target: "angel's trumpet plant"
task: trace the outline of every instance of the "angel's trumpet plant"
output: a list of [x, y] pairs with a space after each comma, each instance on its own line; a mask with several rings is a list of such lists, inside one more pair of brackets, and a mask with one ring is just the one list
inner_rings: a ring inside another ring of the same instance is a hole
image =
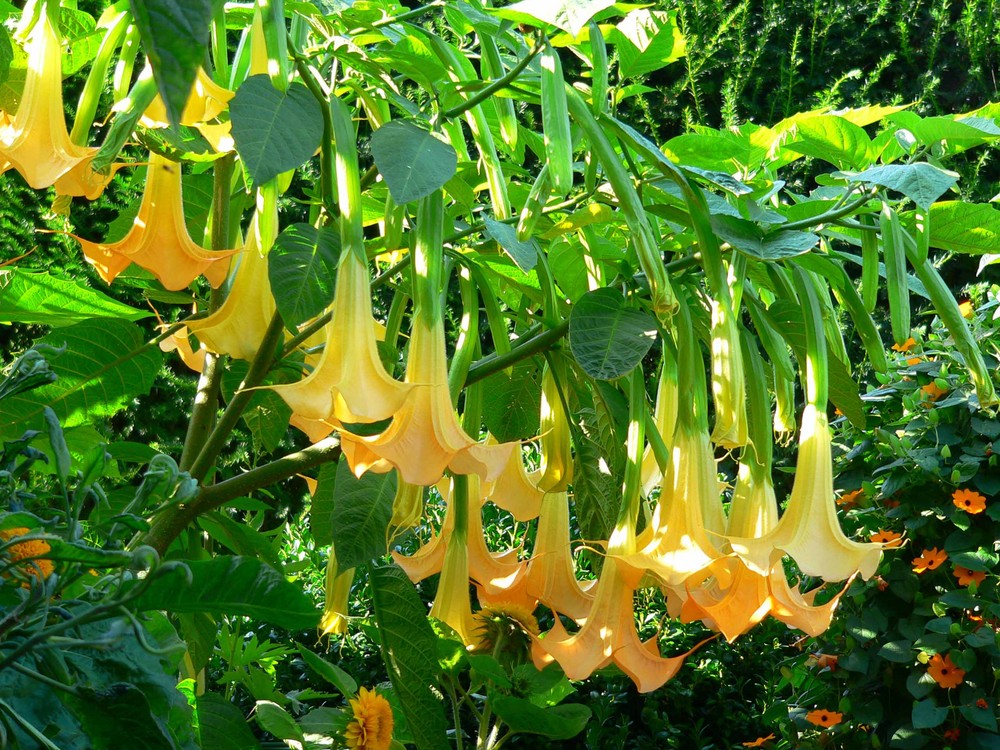
[[181, 165], [155, 153], [150, 153], [148, 175], [138, 213], [128, 234], [120, 241], [113, 243], [97, 243], [72, 235], [81, 245], [86, 258], [96, 269], [103, 280], [109, 284], [132, 262], [153, 273], [166, 289], [174, 291], [185, 288], [201, 274], [215, 287], [219, 286], [227, 277], [230, 258], [237, 250], [207, 251], [191, 239], [184, 220]]
[[[215, 119], [226, 109], [228, 102], [235, 96], [233, 92], [215, 83], [203, 68], [199, 67], [188, 99], [179, 120], [179, 125], [194, 126]], [[147, 108], [140, 119], [140, 123], [147, 128], [157, 129], [170, 127], [165, 105], [161, 97], [157, 95]], [[147, 66], [140, 75], [152, 75], [151, 67]]]
[[441, 273], [443, 265], [443, 198], [440, 190], [420, 200], [417, 216], [418, 230], [412, 263], [414, 312], [405, 379], [412, 389], [385, 432], [371, 437], [342, 433], [343, 452], [354, 472], [359, 476], [368, 470], [387, 471], [394, 466], [404, 480], [416, 484], [429, 485], [437, 482], [446, 468], [457, 474], [478, 474], [485, 482], [494, 481], [502, 472], [515, 445], [510, 443], [498, 445], [481, 444], [468, 435], [457, 420], [449, 389], [443, 313], [441, 309]]
[[[251, 220], [244, 249], [228, 295], [222, 305], [206, 318], [190, 322], [188, 326], [209, 351], [245, 360], [253, 359], [276, 311], [276, 305], [270, 288], [266, 255], [274, 242], [278, 219], [277, 196], [273, 183], [268, 190], [259, 192], [257, 210]], [[270, 215], [270, 221], [260, 221], [262, 211]]]
[[625, 487], [619, 516], [608, 543], [608, 558], [596, 585], [594, 598], [585, 622], [577, 632], [570, 635], [557, 617], [552, 628], [542, 638], [533, 638], [532, 654], [537, 667], [542, 668], [553, 660], [559, 663], [567, 677], [574, 680], [586, 679], [596, 670], [613, 662], [631, 678], [640, 692], [648, 692], [661, 686], [675, 675], [690, 652], [676, 657], [664, 658], [660, 654], [655, 636], [644, 642], [638, 636], [634, 620], [633, 597], [637, 582], [631, 570], [617, 563], [616, 558], [629, 558], [636, 553], [635, 529], [640, 506], [641, 456], [643, 446], [644, 404], [645, 396], [641, 373], [634, 373], [630, 385], [630, 419], [628, 431]]
[[540, 442], [540, 461], [537, 488], [544, 492], [565, 492], [572, 477], [572, 461], [570, 423], [563, 404], [558, 381], [551, 365], [547, 362], [543, 370], [541, 383]]
[[319, 627], [320, 635], [340, 634], [347, 633], [349, 596], [354, 577], [355, 568], [342, 569], [338, 564], [334, 548], [331, 544], [325, 582], [325, 596], [324, 607]]
[[875, 573], [881, 557], [882, 544], [854, 542], [845, 536], [837, 520], [832, 468], [831, 439], [826, 411], [828, 394], [827, 352], [820, 305], [814, 285], [799, 268], [795, 270], [795, 278], [806, 319], [806, 359], [803, 384], [807, 401], [801, 420], [799, 450], [793, 487], [786, 510], [773, 530], [759, 538], [730, 537], [731, 547], [747, 564], [762, 574], [769, 574], [782, 555], [790, 555], [803, 574], [840, 582], [859, 573], [866, 579]]
[[23, 91], [16, 114], [0, 118], [0, 174], [12, 168], [19, 172], [31, 188], [38, 189], [50, 187], [63, 175], [96, 153], [98, 149], [77, 145], [71, 140], [65, 121], [62, 91], [62, 49], [55, 19], [49, 16], [50, 8], [58, 8], [57, 4], [41, 0], [26, 6], [22, 17], [28, 19], [36, 8], [39, 14], [29, 35], [26, 46], [27, 68]]
[[712, 300], [711, 352], [712, 374], [711, 382], [715, 412], [715, 421], [711, 437], [713, 442], [723, 448], [731, 449], [743, 446], [747, 440], [747, 419], [745, 403], [745, 385], [739, 329], [735, 315], [727, 302]]
[[[687, 303], [681, 300], [677, 317], [678, 345], [678, 385], [685, 398], [681, 399], [666, 475], [652, 521], [639, 539], [639, 552], [621, 559], [639, 571], [647, 569], [658, 577], [668, 592], [668, 604], [674, 612], [686, 596], [685, 581], [691, 576], [715, 565], [724, 555], [720, 550], [725, 521], [720, 495], [714, 455], [708, 432], [707, 401], [703, 364], [691, 322]], [[728, 585], [724, 568], [717, 571], [724, 585]]]
[[[511, 451], [506, 465], [496, 481], [484, 485], [485, 498], [510, 513], [517, 521], [526, 522], [539, 516], [544, 494], [537, 486], [538, 471], [528, 474], [525, 466], [523, 452], [516, 446]], [[487, 441], [493, 445], [496, 441], [490, 436]]]
[[[668, 448], [671, 444], [676, 425], [679, 405], [679, 394], [676, 352], [665, 352], [662, 362], [655, 403], [653, 424], [663, 442]], [[651, 445], [647, 445], [643, 456], [642, 467], [642, 487], [643, 495], [648, 497], [664, 478]]]
[[[363, 231], [360, 180], [354, 131], [347, 108], [335, 97], [330, 103], [336, 141], [337, 194], [341, 212], [340, 227], [342, 248], [338, 271], [332, 315], [325, 328], [326, 346], [312, 373], [296, 383], [271, 386], [297, 414], [306, 419], [354, 423], [369, 423], [388, 419], [400, 410], [411, 387], [390, 377], [379, 358], [372, 318], [370, 286]], [[402, 477], [413, 484], [431, 485], [439, 478], [439, 474], [431, 481], [413, 481], [412, 477]]]
[[447, 544], [443, 557], [440, 579], [430, 615], [450, 626], [469, 648], [476, 644], [476, 627], [472, 616], [469, 586], [468, 526], [469, 501], [468, 478], [460, 475], [454, 478], [454, 489], [451, 506], [454, 514], [454, 526], [448, 535]]
[[581, 581], [577, 579], [570, 541], [570, 523], [568, 497], [566, 492], [550, 492], [543, 497], [532, 557], [528, 560], [525, 586], [528, 593], [550, 609], [580, 622], [585, 621], [592, 606], [594, 581]]

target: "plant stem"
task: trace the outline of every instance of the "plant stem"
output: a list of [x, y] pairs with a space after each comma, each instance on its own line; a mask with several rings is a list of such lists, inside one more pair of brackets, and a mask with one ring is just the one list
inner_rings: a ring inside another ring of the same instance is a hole
[[505, 88], [516, 79], [530, 63], [532, 59], [540, 53], [544, 47], [544, 39], [539, 35], [534, 46], [525, 57], [521, 60], [502, 77], [492, 82], [461, 104], [443, 111], [440, 115], [446, 119], [454, 118], [472, 109], [491, 97], [495, 93]]
[[473, 384], [522, 360], [539, 353], [546, 349], [567, 334], [570, 320], [566, 319], [556, 326], [528, 339], [518, 346], [513, 347], [508, 353], [498, 356], [490, 355], [471, 365], [465, 381], [466, 386]]
[[302, 450], [283, 457], [214, 485], [203, 487], [195, 498], [186, 505], [174, 506], [155, 518], [150, 529], [143, 538], [142, 543], [151, 546], [162, 555], [177, 536], [199, 515], [216, 509], [234, 499], [327, 462], [336, 461], [340, 455], [339, 439], [330, 436]]
[[204, 480], [253, 395], [252, 389], [260, 384], [274, 360], [275, 349], [283, 333], [283, 323], [279, 313], [275, 313], [240, 388], [230, 401], [204, 446], [191, 466], [190, 475], [200, 483]]
[[780, 225], [780, 231], [791, 231], [809, 228], [834, 221], [850, 214], [862, 207], [875, 196], [877, 190], [866, 191], [859, 199], [828, 212], [801, 220]]

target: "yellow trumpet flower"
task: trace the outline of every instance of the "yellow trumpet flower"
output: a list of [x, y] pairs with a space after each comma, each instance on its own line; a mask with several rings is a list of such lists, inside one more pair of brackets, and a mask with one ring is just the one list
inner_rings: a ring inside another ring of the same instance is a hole
[[[203, 69], [199, 67], [187, 102], [180, 118], [179, 125], [194, 126], [217, 118], [226, 109], [228, 102], [235, 96], [233, 92], [217, 84]], [[158, 93], [140, 118], [140, 123], [147, 128], [166, 128], [170, 126], [162, 99]], [[152, 75], [151, 68], [147, 65], [140, 76]]]
[[497, 480], [508, 461], [515, 444], [490, 445], [478, 443], [464, 431], [457, 419], [449, 392], [443, 323], [429, 324], [416, 316], [411, 335], [405, 382], [412, 387], [386, 431], [376, 436], [359, 436], [346, 432], [342, 433], [343, 451], [354, 473], [359, 476], [368, 470], [387, 471], [394, 467], [405, 481], [415, 484], [429, 485], [438, 481], [446, 468], [457, 474], [477, 474], [486, 482]]
[[[238, 359], [252, 360], [276, 311], [276, 305], [270, 288], [266, 255], [275, 238], [273, 234], [262, 237], [259, 213], [255, 213], [248, 229], [246, 243], [228, 295], [222, 305], [206, 318], [190, 322], [188, 326], [197, 336], [205, 348], [217, 354], [226, 354]], [[277, 205], [274, 201], [268, 210], [272, 212], [271, 227], [277, 228]]]
[[320, 635], [338, 634], [347, 633], [349, 596], [354, 577], [355, 568], [340, 569], [333, 545], [330, 546], [325, 583], [325, 596], [324, 607], [319, 627]]
[[[399, 411], [411, 386], [395, 380], [387, 374], [378, 355], [375, 330], [371, 313], [370, 284], [367, 265], [354, 253], [345, 253], [338, 271], [332, 318], [326, 326], [326, 345], [318, 362], [310, 374], [296, 383], [271, 386], [297, 414], [306, 419], [353, 423], [367, 423], [387, 419]], [[440, 477], [440, 473], [433, 481], [414, 481], [403, 474], [403, 479], [413, 484], [431, 485]]]
[[736, 318], [726, 305], [712, 299], [711, 355], [712, 369], [711, 385], [715, 408], [715, 422], [711, 437], [714, 443], [726, 449], [741, 447], [747, 443], [746, 391], [739, 329]]
[[860, 573], [865, 580], [875, 573], [881, 557], [882, 544], [854, 542], [845, 536], [837, 520], [833, 479], [830, 431], [826, 414], [811, 404], [807, 404], [802, 415], [799, 452], [794, 482], [787, 509], [773, 530], [758, 538], [734, 537], [729, 538], [732, 549], [751, 567], [761, 574], [768, 575], [783, 553], [791, 556], [803, 574], [831, 581], [841, 581]]
[[19, 172], [31, 188], [40, 189], [52, 186], [61, 177], [85, 160], [89, 160], [97, 152], [96, 148], [79, 146], [71, 141], [65, 122], [62, 91], [62, 55], [60, 38], [54, 22], [48, 17], [43, 3], [40, 17], [30, 33], [26, 47], [27, 68], [23, 92], [16, 114], [0, 119], [0, 174], [12, 168]]
[[454, 534], [449, 540], [443, 556], [443, 562], [437, 592], [429, 615], [447, 623], [459, 636], [466, 646], [473, 646], [476, 642], [476, 626], [472, 616], [469, 586], [469, 562], [466, 545], [466, 540], [462, 534]]
[[555, 612], [566, 615], [579, 622], [584, 622], [591, 608], [594, 597], [592, 591], [595, 581], [579, 581], [576, 576], [570, 541], [569, 507], [567, 492], [550, 492], [543, 497], [532, 557], [528, 560], [525, 585], [527, 593]]
[[[677, 375], [676, 357], [665, 355], [657, 387], [656, 401], [654, 411], [654, 425], [667, 448], [671, 445], [677, 421], [679, 394]], [[651, 447], [647, 446], [644, 452], [641, 469], [643, 495], [647, 497], [661, 483], [663, 476]]]
[[72, 235], [81, 245], [86, 258], [97, 269], [103, 281], [110, 283], [132, 262], [153, 273], [166, 289], [175, 291], [185, 288], [202, 273], [214, 287], [220, 286], [228, 274], [229, 258], [239, 250], [207, 251], [192, 240], [186, 227], [183, 210], [181, 165], [151, 152], [146, 183], [138, 213], [126, 237], [115, 243], [97, 243]]
[[[527, 471], [525, 467], [523, 454], [519, 447], [513, 447], [506, 465], [496, 480], [485, 485], [485, 498], [501, 508], [511, 513], [516, 520], [523, 522], [538, 517], [545, 493], [536, 487], [537, 483]], [[486, 441], [490, 444], [497, 444], [491, 435]], [[536, 479], [538, 472], [533, 473]]]

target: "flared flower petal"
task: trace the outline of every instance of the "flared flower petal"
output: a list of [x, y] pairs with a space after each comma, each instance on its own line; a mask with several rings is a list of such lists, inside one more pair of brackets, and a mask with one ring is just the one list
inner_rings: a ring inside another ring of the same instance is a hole
[[[516, 445], [511, 451], [506, 465], [496, 480], [485, 485], [485, 495], [488, 500], [512, 514], [517, 521], [525, 522], [538, 517], [545, 493], [539, 489], [526, 470], [523, 453]], [[490, 444], [496, 444], [495, 440], [491, 437], [486, 441]]]
[[127, 236], [116, 243], [96, 243], [71, 235], [80, 242], [87, 260], [95, 266], [104, 281], [110, 283], [131, 261], [153, 273], [166, 289], [176, 291], [186, 287], [202, 273], [214, 287], [220, 286], [228, 274], [229, 258], [239, 250], [207, 251], [192, 240], [186, 227], [183, 210], [181, 165], [151, 152], [146, 183], [138, 213]]
[[828, 581], [844, 580], [859, 572], [866, 580], [874, 574], [881, 558], [882, 544], [854, 542], [845, 536], [837, 520], [832, 468], [831, 439], [826, 415], [808, 403], [803, 411], [799, 453], [793, 487], [786, 510], [773, 530], [759, 538], [731, 537], [730, 542], [733, 550], [751, 567], [763, 574], [768, 574], [783, 553], [791, 556], [803, 574], [822, 578]]
[[[338, 272], [332, 318], [326, 326], [326, 345], [318, 362], [310, 374], [296, 383], [271, 386], [297, 414], [309, 419], [356, 423], [367, 423], [387, 419], [399, 411], [411, 387], [390, 377], [379, 359], [371, 309], [370, 284], [367, 266], [354, 253], [347, 253], [341, 263]], [[402, 477], [413, 484], [430, 485], [440, 478], [440, 474], [431, 481], [414, 481], [406, 476]]]
[[[259, 216], [255, 213], [248, 230], [246, 243], [228, 295], [222, 305], [206, 318], [190, 322], [188, 327], [195, 333], [205, 348], [217, 354], [225, 354], [238, 359], [249, 360], [253, 359], [276, 311], [276, 306], [269, 283], [266, 253], [274, 241], [274, 237], [261, 237]], [[277, 227], [277, 206], [274, 202], [271, 226]]]
[[570, 526], [568, 498], [566, 492], [554, 492], [544, 495], [532, 555], [527, 565], [526, 582], [527, 592], [553, 611], [567, 616], [582, 623], [590, 611], [594, 596], [592, 592], [595, 581], [581, 581], [577, 579], [570, 541]]
[[183, 328], [160, 342], [159, 347], [164, 352], [176, 351], [181, 360], [187, 367], [195, 372], [201, 372], [204, 366], [206, 351], [200, 347], [196, 352], [192, 348], [187, 328]]
[[[673, 440], [673, 435], [676, 428], [679, 403], [679, 391], [677, 379], [677, 367], [673, 357], [665, 358], [664, 365], [661, 371], [658, 383], [653, 422], [660, 437], [669, 450]], [[642, 460], [641, 471], [643, 495], [647, 497], [661, 483], [663, 476], [651, 447], [647, 445]]]
[[30, 34], [26, 48], [27, 68], [22, 97], [15, 115], [0, 122], [0, 173], [12, 168], [19, 172], [31, 188], [40, 189], [52, 186], [59, 178], [96, 153], [97, 149], [75, 145], [70, 138], [65, 122], [62, 91], [62, 54], [59, 34], [43, 8], [41, 15]]
[[319, 627], [320, 635], [338, 634], [347, 633], [349, 596], [354, 577], [355, 568], [342, 569], [338, 564], [334, 548], [331, 544], [326, 573], [324, 607]]
[[396, 468], [404, 480], [413, 484], [430, 485], [438, 481], [446, 468], [457, 474], [477, 474], [485, 481], [495, 481], [506, 466], [515, 443], [492, 445], [477, 442], [466, 433], [458, 422], [449, 392], [443, 327], [439, 325], [428, 326], [418, 318], [414, 322], [407, 365], [406, 383], [412, 387], [387, 429], [379, 435], [369, 437], [343, 432], [342, 437], [343, 451], [354, 473], [359, 476], [368, 470], [383, 471]]
[[476, 644], [476, 628], [471, 609], [471, 601], [469, 589], [469, 560], [466, 540], [462, 534], [452, 534], [444, 552], [441, 574], [435, 599], [430, 611], [430, 615], [448, 624], [468, 647]]
[[813, 637], [819, 636], [829, 628], [834, 614], [842, 595], [846, 592], [848, 585], [844, 585], [840, 591], [824, 604], [816, 605], [814, 601], [819, 591], [818, 588], [803, 594], [797, 585], [791, 587], [781, 564], [776, 564], [768, 578], [772, 601], [771, 612], [772, 616], [789, 626], [800, 630]]
[[[203, 68], [199, 68], [188, 99], [179, 121], [181, 125], [194, 126], [217, 118], [226, 108], [228, 102], [235, 96], [233, 92], [215, 83]], [[169, 127], [166, 109], [161, 97], [157, 95], [147, 108], [139, 122], [147, 128], [164, 128]], [[147, 67], [141, 75], [151, 74], [151, 70]]]

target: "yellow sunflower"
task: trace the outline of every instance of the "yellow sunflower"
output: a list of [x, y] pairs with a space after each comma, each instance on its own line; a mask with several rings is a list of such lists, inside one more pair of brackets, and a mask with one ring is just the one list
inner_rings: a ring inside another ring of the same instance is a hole
[[394, 723], [392, 711], [389, 702], [375, 691], [361, 687], [357, 698], [349, 700], [354, 718], [348, 724], [344, 733], [344, 739], [348, 747], [357, 750], [388, 750], [391, 742]]

